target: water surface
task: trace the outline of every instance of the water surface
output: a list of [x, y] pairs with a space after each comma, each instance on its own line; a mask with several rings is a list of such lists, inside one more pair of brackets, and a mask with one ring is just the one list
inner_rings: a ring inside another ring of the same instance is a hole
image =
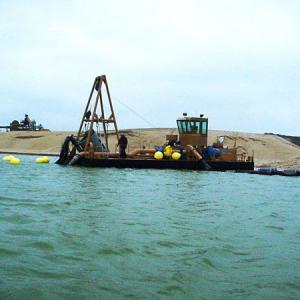
[[16, 167], [0, 161], [0, 299], [210, 299], [300, 299], [300, 182], [299, 178], [271, 177], [245, 174], [202, 172], [195, 171], [94, 169], [75, 167], [64, 167], [53, 164], [34, 164], [34, 157], [21, 157], [23, 163]]

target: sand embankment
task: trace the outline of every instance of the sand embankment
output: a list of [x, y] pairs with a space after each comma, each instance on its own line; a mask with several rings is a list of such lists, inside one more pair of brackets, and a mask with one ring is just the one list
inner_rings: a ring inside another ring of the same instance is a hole
[[[209, 144], [211, 144], [216, 140], [217, 136], [225, 136], [225, 144], [232, 147], [235, 143], [240, 152], [246, 151], [250, 156], [254, 151], [255, 162], [256, 166], [267, 166], [287, 168], [300, 168], [300, 147], [276, 135], [270, 135], [246, 133], [222, 131], [215, 131], [213, 130], [209, 132]], [[41, 131], [39, 132], [4, 132], [0, 133], [0, 152], [5, 153], [16, 153], [48, 155], [58, 155], [62, 144], [66, 136], [73, 132], [55, 132]], [[165, 141], [165, 134], [177, 134], [177, 129], [134, 129], [125, 131], [129, 141], [129, 151], [145, 146], [150, 148], [156, 145], [162, 145]], [[112, 135], [109, 145], [111, 151], [115, 151], [116, 147], [116, 140]]]

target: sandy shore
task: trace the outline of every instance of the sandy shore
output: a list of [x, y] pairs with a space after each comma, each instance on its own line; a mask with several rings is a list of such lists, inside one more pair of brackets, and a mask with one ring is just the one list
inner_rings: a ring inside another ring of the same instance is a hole
[[[211, 144], [216, 140], [217, 136], [225, 136], [225, 144], [231, 147], [235, 144], [241, 152], [246, 151], [250, 156], [254, 152], [255, 166], [267, 166], [285, 168], [300, 168], [300, 147], [282, 138], [275, 135], [270, 135], [246, 133], [222, 131], [209, 131], [209, 144]], [[42, 131], [40, 132], [4, 132], [0, 133], [0, 153], [24, 154], [39, 155], [58, 155], [62, 144], [66, 136], [75, 132], [54, 132]], [[145, 146], [151, 148], [157, 145], [162, 145], [165, 141], [165, 134], [177, 134], [177, 129], [135, 129], [125, 131], [129, 141], [129, 151]], [[111, 151], [116, 151], [116, 138], [113, 136], [110, 137], [109, 146]]]

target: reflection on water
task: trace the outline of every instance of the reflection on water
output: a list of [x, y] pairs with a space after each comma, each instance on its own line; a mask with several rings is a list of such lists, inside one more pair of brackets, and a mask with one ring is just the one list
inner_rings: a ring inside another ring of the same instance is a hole
[[299, 206], [300, 183], [298, 178], [267, 177], [244, 174], [181, 171], [94, 169], [35, 164], [33, 157], [24, 157], [21, 166], [11, 166], [1, 161], [0, 202], [0, 299], [197, 299], [298, 298], [300, 291], [300, 245]]

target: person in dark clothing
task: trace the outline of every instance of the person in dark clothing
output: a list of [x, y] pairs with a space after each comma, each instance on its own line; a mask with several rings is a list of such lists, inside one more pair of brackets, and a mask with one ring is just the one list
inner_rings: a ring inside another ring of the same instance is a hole
[[89, 120], [91, 116], [91, 112], [92, 111], [88, 110], [85, 115], [86, 120]]
[[25, 114], [25, 117], [23, 122], [25, 127], [29, 127], [31, 121], [30, 120], [28, 114]]
[[125, 135], [121, 135], [118, 141], [119, 152], [120, 158], [125, 158], [127, 157], [125, 149], [127, 148], [128, 142], [127, 137], [126, 139]]

